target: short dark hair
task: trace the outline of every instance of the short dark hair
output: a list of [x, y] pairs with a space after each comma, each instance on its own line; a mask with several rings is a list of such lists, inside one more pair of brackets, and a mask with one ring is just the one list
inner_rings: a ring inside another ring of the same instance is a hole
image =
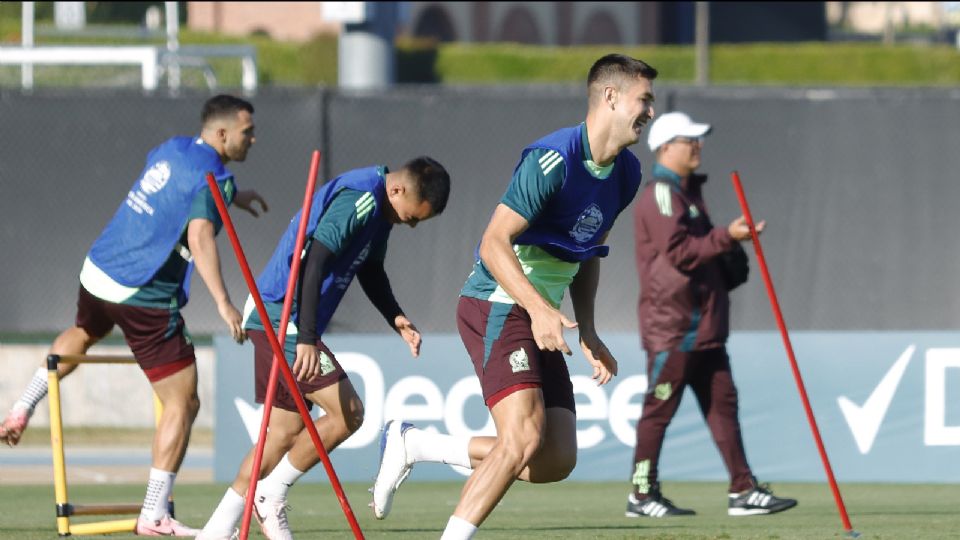
[[655, 68], [640, 60], [625, 55], [613, 53], [603, 56], [594, 63], [589, 72], [587, 80], [588, 88], [596, 83], [621, 78], [645, 78], [652, 81], [657, 77], [658, 72]]
[[417, 188], [420, 200], [429, 203], [434, 215], [439, 215], [444, 209], [448, 200], [450, 188], [450, 176], [442, 164], [427, 156], [413, 158], [402, 167], [409, 172], [413, 181]]
[[253, 115], [255, 109], [251, 103], [243, 99], [231, 95], [221, 94], [208, 99], [205, 103], [201, 115], [201, 119], [202, 125], [206, 125], [209, 121], [235, 115], [242, 110], [246, 111]]

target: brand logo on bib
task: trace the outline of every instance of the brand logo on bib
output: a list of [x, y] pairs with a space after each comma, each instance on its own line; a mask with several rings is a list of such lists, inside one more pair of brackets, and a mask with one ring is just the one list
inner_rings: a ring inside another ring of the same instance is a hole
[[158, 162], [146, 172], [140, 182], [140, 187], [143, 192], [148, 195], [158, 192], [166, 185], [171, 175], [171, 169], [167, 160]]

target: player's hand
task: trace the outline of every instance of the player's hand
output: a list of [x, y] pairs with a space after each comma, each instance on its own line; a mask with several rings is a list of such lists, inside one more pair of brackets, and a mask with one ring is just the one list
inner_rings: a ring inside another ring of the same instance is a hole
[[[739, 241], [751, 240], [751, 233], [745, 217], [741, 215], [741, 216], [733, 220], [728, 227], [728, 231], [731, 237], [736, 240]], [[765, 221], [761, 221], [755, 225], [758, 236], [765, 228]]]
[[411, 354], [414, 358], [418, 357], [422, 341], [421, 334], [414, 324], [401, 314], [397, 316], [394, 321], [394, 326], [402, 338], [409, 346]]
[[266, 201], [256, 191], [251, 189], [252, 190], [239, 190], [236, 194], [233, 201], [233, 205], [249, 213], [255, 217], [259, 217], [259, 214], [252, 204], [258, 201], [261, 211], [265, 213], [269, 211]]
[[577, 327], [577, 323], [569, 320], [563, 313], [551, 306], [547, 306], [535, 311], [530, 311], [532, 334], [539, 349], [550, 351], [560, 351], [567, 355], [571, 355], [572, 353], [563, 336], [564, 327], [572, 329]]
[[228, 300], [218, 303], [217, 309], [221, 317], [226, 324], [230, 332], [232, 338], [238, 343], [243, 343], [246, 337], [245, 332], [242, 327], [242, 317], [239, 311]]
[[298, 381], [306, 382], [311, 381], [319, 374], [320, 364], [318, 348], [314, 345], [297, 343], [296, 348], [296, 358], [291, 371]]
[[580, 338], [580, 346], [587, 360], [593, 368], [592, 378], [597, 381], [598, 386], [603, 385], [610, 381], [612, 377], [617, 375], [618, 371], [618, 365], [616, 360], [599, 337], [595, 332], [585, 332], [581, 331]]

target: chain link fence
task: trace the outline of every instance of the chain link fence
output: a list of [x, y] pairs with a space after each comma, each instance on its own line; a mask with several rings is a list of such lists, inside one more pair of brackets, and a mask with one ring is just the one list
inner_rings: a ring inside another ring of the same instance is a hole
[[[788, 325], [795, 330], [955, 329], [960, 300], [950, 285], [960, 263], [955, 237], [960, 224], [954, 201], [960, 200], [956, 126], [960, 124], [960, 92], [952, 90], [898, 90], [657, 87], [657, 113], [680, 109], [715, 127], [703, 150], [707, 202], [716, 225], [724, 226], [740, 212], [727, 174], [740, 170], [755, 217], [769, 221], [763, 243]], [[412, 230], [401, 226], [393, 232], [386, 265], [398, 301], [424, 332], [455, 332], [456, 297], [471, 268], [474, 249], [525, 145], [552, 130], [582, 121], [587, 105], [580, 86], [411, 87], [380, 92], [348, 93], [326, 90], [267, 90], [254, 98], [257, 141], [244, 164], [231, 164], [241, 188], [255, 188], [269, 200], [270, 212], [258, 219], [236, 211], [234, 219], [252, 269], [259, 273], [302, 198], [311, 150], [323, 150], [322, 175], [326, 179], [353, 168], [380, 163], [395, 168], [416, 155], [428, 154], [447, 166], [454, 184], [446, 213]], [[0, 91], [0, 286], [0, 333], [55, 332], [73, 323], [79, 270], [84, 256], [140, 172], [147, 151], [170, 136], [198, 134], [200, 109], [208, 94], [189, 94], [176, 98], [115, 91]], [[632, 208], [622, 214], [610, 237], [611, 254], [604, 262], [596, 312], [600, 331], [636, 331], [637, 276], [633, 249]], [[765, 330], [775, 328], [755, 260], [750, 281], [733, 294], [734, 330]], [[389, 332], [358, 286], [349, 289], [329, 332]], [[207, 291], [197, 278], [184, 315], [193, 334], [222, 333], [222, 325]], [[220, 238], [222, 265], [234, 303], [241, 306], [247, 290], [227, 240]], [[649, 172], [653, 158], [644, 143], [632, 148]]]

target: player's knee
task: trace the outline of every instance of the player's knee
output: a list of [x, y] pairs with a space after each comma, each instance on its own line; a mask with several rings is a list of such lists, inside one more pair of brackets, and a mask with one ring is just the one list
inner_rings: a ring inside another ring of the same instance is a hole
[[348, 436], [359, 430], [363, 423], [365, 414], [364, 406], [358, 399], [345, 411], [344, 418], [344, 426]]
[[195, 393], [188, 398], [186, 404], [186, 412], [191, 422], [195, 420], [199, 412], [201, 403], [198, 395]]
[[542, 434], [539, 430], [525, 429], [516, 434], [512, 437], [507, 438], [497, 443], [502, 445], [505, 459], [512, 466], [517, 468], [517, 472], [528, 465], [537, 455], [540, 451], [543, 444], [543, 438]]
[[270, 430], [269, 437], [274, 440], [278, 441], [279, 445], [280, 446], [288, 449], [293, 446], [302, 430], [303, 429], [298, 426], [292, 429], [286, 426], [270, 426]]

